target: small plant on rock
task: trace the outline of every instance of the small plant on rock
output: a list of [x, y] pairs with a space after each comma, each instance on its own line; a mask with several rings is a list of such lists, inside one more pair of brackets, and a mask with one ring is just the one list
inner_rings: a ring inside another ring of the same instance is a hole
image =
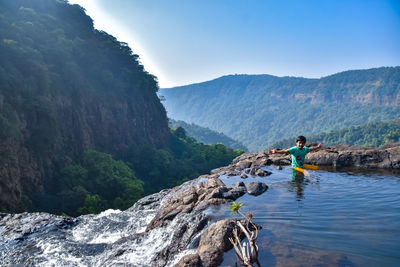
[[233, 200], [233, 202], [230, 206], [229, 210], [231, 211], [230, 213], [231, 215], [237, 213], [241, 215], [244, 216], [240, 213], [239, 212], [240, 207], [244, 204], [242, 203], [235, 203]]

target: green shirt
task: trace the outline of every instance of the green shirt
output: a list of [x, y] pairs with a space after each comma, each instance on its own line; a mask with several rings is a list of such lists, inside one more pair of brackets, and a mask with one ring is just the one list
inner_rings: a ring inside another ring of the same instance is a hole
[[300, 149], [296, 146], [289, 149], [288, 150], [289, 154], [291, 154], [292, 160], [292, 166], [293, 168], [300, 167], [302, 168], [304, 166], [305, 156], [306, 154], [310, 152], [310, 148], [306, 147], [304, 147], [301, 149]]

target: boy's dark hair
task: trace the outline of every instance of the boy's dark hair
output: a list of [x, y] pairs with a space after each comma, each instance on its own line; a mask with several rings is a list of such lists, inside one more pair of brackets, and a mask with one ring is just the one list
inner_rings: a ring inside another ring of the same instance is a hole
[[304, 143], [306, 143], [306, 138], [303, 136], [298, 136], [296, 140], [296, 142], [300, 141]]

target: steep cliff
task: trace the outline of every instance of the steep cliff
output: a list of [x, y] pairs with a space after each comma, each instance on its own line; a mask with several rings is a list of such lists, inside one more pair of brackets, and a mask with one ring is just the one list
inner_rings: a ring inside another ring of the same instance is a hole
[[146, 144], [152, 147], [168, 147], [170, 137], [165, 110], [161, 104], [156, 94], [158, 87], [155, 77], [146, 72], [128, 46], [105, 33], [94, 29], [92, 21], [78, 5], [71, 6], [66, 1], [44, 0], [33, 1], [19, 0], [15, 1], [1, 1], [0, 6], [0, 196], [0, 210], [5, 211], [21, 211], [30, 206], [32, 194], [48, 192], [52, 190], [58, 185], [54, 178], [61, 168], [79, 158], [84, 150], [93, 149], [119, 156], [133, 144]]

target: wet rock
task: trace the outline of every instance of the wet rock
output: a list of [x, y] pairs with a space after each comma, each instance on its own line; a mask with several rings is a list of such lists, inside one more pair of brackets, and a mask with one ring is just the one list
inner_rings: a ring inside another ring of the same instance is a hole
[[234, 188], [229, 191], [223, 194], [224, 198], [228, 199], [235, 200], [243, 195], [247, 192], [246, 189], [246, 187], [242, 186], [244, 187], [238, 187]]
[[259, 169], [255, 171], [255, 175], [257, 176], [264, 177], [272, 174], [271, 172], [261, 169]]
[[198, 254], [190, 254], [181, 258], [181, 259], [178, 263], [173, 266], [175, 267], [200, 267], [201, 265], [201, 260]]
[[268, 188], [268, 187], [265, 183], [257, 182], [251, 182], [246, 185], [247, 190], [248, 194], [252, 195], [257, 196], [261, 194], [267, 190]]
[[273, 174], [270, 172], [265, 170], [258, 167], [252, 167], [250, 170], [250, 174], [254, 176], [258, 176], [263, 177]]
[[128, 211], [138, 210], [153, 209], [157, 208], [159, 206], [159, 202], [172, 190], [170, 189], [166, 189], [157, 193], [144, 197], [136, 202], [132, 207], [127, 210]]
[[234, 187], [245, 187], [245, 184], [242, 182], [238, 182], [234, 184]]
[[237, 170], [239, 170], [240, 171], [251, 167], [252, 163], [252, 161], [248, 160], [242, 160], [244, 161], [239, 161], [236, 165]]
[[249, 177], [244, 173], [239, 176], [243, 179], [245, 179]]
[[217, 174], [205, 174], [207, 175], [202, 175], [197, 178], [201, 178], [214, 179], [219, 178], [219, 175]]
[[218, 221], [209, 226], [204, 232], [201, 237], [200, 242], [198, 249], [198, 253], [202, 262], [202, 266], [207, 267], [217, 266], [222, 263], [223, 259], [223, 253], [229, 250], [233, 247], [228, 238], [232, 236], [232, 232], [235, 226], [235, 220], [229, 219]]
[[225, 174], [228, 176], [235, 176], [239, 175], [239, 172], [237, 171], [229, 171]]
[[220, 168], [214, 169], [209, 172], [213, 175], [224, 173], [222, 172], [224, 171], [228, 168], [225, 167]]
[[228, 201], [229, 200], [234, 200], [243, 195], [241, 190], [227, 188], [223, 182], [217, 178], [215, 179], [208, 179], [205, 181], [197, 183], [195, 185], [186, 187], [185, 189], [181, 189], [175, 193], [167, 200], [147, 227], [146, 231], [156, 228], [156, 227], [166, 225], [168, 221], [174, 218], [181, 213], [191, 213], [193, 210], [197, 212], [203, 210], [211, 205], [219, 205]]
[[254, 154], [247, 152], [245, 153], [244, 153], [234, 159], [233, 158], [232, 164], [235, 164], [241, 161], [244, 161], [249, 159], [249, 160], [254, 157]]

